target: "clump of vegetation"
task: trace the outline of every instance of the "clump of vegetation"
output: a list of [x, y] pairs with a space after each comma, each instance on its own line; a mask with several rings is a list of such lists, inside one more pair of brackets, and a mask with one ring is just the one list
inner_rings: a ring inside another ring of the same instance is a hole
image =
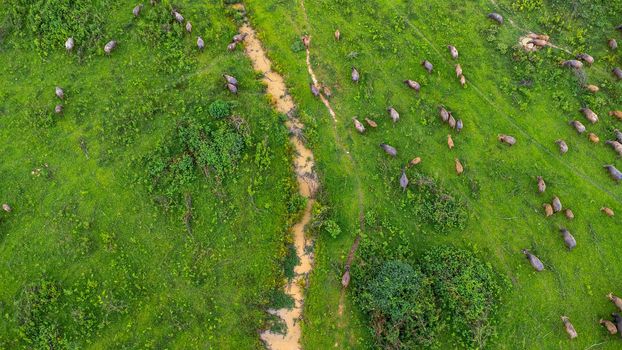
[[180, 199], [183, 192], [187, 191], [189, 186], [196, 178], [197, 170], [201, 170], [205, 176], [214, 175], [218, 182], [222, 182], [227, 176], [233, 175], [236, 165], [241, 158], [246, 143], [243, 136], [225, 123], [218, 123], [214, 128], [204, 122], [200, 122], [197, 118], [188, 116], [181, 119], [177, 126], [176, 132], [155, 151], [146, 157], [144, 161], [149, 180], [149, 189], [152, 193], [162, 195], [173, 201]]
[[370, 276], [358, 297], [362, 309], [369, 314], [374, 332], [377, 346], [384, 349], [394, 349], [407, 348], [412, 349], [423, 346], [429, 346], [433, 344], [440, 327], [439, 313], [429, 281], [420, 270], [405, 262], [397, 260], [385, 261], [374, 276]]
[[231, 112], [231, 107], [229, 103], [225, 101], [220, 100], [216, 100], [209, 105], [208, 109], [208, 113], [214, 118], [218, 119], [222, 119], [227, 117], [230, 116]]
[[492, 317], [496, 308], [502, 289], [498, 277], [490, 265], [480, 260], [470, 251], [449, 246], [440, 246], [429, 251], [422, 259], [423, 270], [432, 280], [432, 287], [437, 300], [446, 314], [445, 320], [451, 327], [461, 340], [462, 345], [469, 347], [483, 348], [489, 338], [495, 334], [494, 324]]
[[418, 173], [413, 177], [412, 182], [417, 191], [408, 191], [408, 200], [411, 206], [415, 211], [417, 216], [421, 217], [432, 225], [436, 231], [443, 233], [447, 233], [453, 230], [460, 230], [465, 228], [468, 217], [465, 204], [460, 200], [448, 192], [443, 188], [433, 179]]

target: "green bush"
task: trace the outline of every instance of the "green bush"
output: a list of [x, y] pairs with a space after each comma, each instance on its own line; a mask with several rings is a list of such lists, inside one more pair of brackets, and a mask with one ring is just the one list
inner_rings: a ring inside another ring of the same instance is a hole
[[151, 193], [166, 197], [170, 201], [179, 202], [183, 193], [188, 191], [190, 186], [196, 178], [198, 170], [206, 176], [214, 175], [219, 183], [224, 181], [226, 177], [233, 176], [237, 165], [242, 156], [245, 145], [245, 138], [225, 123], [221, 123], [213, 127], [191, 116], [186, 116], [180, 120], [177, 126], [176, 133], [164, 140], [161, 146], [143, 159], [143, 165], [146, 169], [148, 186]]
[[387, 261], [382, 265], [374, 276], [369, 278], [366, 284], [361, 291], [357, 299], [363, 310], [370, 316], [377, 347], [385, 349], [413, 349], [434, 344], [435, 338], [440, 329], [439, 314], [429, 280], [422, 274], [420, 270], [403, 261]]
[[466, 225], [468, 217], [465, 204], [457, 198], [438, 185], [435, 180], [420, 174], [416, 173], [413, 178], [411, 183], [415, 185], [416, 191], [408, 191], [407, 197], [410, 202], [409, 206], [415, 210], [415, 214], [431, 224], [439, 233], [447, 233], [453, 230], [462, 230]]
[[229, 103], [225, 101], [220, 100], [216, 100], [209, 105], [208, 110], [209, 115], [217, 119], [222, 119], [227, 117], [230, 116], [231, 112], [231, 108]]
[[329, 219], [330, 220], [326, 220], [323, 224], [324, 230], [334, 239], [338, 237], [341, 233], [341, 229], [339, 225], [333, 220]]
[[436, 298], [445, 312], [445, 320], [458, 336], [463, 346], [477, 348], [483, 348], [489, 338], [495, 334], [494, 323], [492, 319], [502, 289], [497, 276], [490, 265], [478, 259], [472, 252], [448, 246], [440, 246], [429, 251], [423, 258], [421, 263], [423, 271], [432, 279], [432, 286]]

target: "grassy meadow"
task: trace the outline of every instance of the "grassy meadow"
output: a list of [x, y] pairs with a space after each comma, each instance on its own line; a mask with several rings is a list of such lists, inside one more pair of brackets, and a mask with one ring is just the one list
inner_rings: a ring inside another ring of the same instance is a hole
[[[230, 53], [225, 49], [238, 28], [234, 14], [220, 1], [163, 1], [152, 7], [147, 1], [138, 19], [132, 15], [133, 1], [34, 1], [8, 0], [0, 1], [0, 137], [3, 145], [0, 166], [0, 200], [13, 208], [0, 214], [0, 348], [7, 349], [207, 349], [260, 348], [258, 333], [270, 321], [264, 309], [285, 302], [280, 292], [284, 274], [283, 261], [289, 251], [287, 231], [302, 206], [291, 167], [289, 145], [282, 118], [273, 111], [242, 49]], [[237, 77], [240, 93], [233, 95], [224, 87], [224, 73]], [[194, 25], [189, 35], [170, 13], [174, 7]], [[103, 46], [113, 38], [119, 44], [110, 56], [104, 55]], [[64, 42], [72, 34], [77, 42], [72, 53], [65, 52]], [[61, 86], [66, 93], [63, 102], [54, 96], [55, 86]], [[198, 35], [204, 39], [207, 47], [200, 53], [196, 45]], [[53, 112], [59, 102], [65, 106], [62, 115]], [[224, 104], [227, 116], [217, 112]], [[202, 147], [198, 156], [193, 141]]]
[[[620, 222], [618, 216], [606, 217], [599, 209], [605, 206], [622, 211], [620, 188], [601, 167], [606, 164], [622, 165], [614, 150], [603, 144], [622, 124], [606, 114], [611, 110], [622, 109], [622, 83], [614, 79], [610, 69], [622, 65], [622, 55], [607, 48], [607, 38], [622, 38], [613, 28], [620, 23], [620, 1], [601, 2], [575, 1], [472, 1], [464, 3], [445, 1], [304, 1], [245, 1], [252, 21], [280, 72], [284, 75], [297, 102], [324, 186], [320, 199], [342, 231], [336, 239], [320, 231], [316, 248], [317, 261], [307, 295], [303, 328], [303, 346], [309, 349], [346, 348], [369, 348], [374, 341], [366, 319], [346, 292], [344, 316], [338, 313], [343, 269], [353, 238], [360, 233], [363, 241], [383, 246], [387, 255], [422, 254], [440, 243], [469, 248], [507, 279], [509, 285], [496, 314], [496, 335], [487, 343], [490, 349], [619, 349], [619, 340], [597, 323], [616, 309], [604, 296], [610, 292], [619, 293], [622, 274], [618, 261]], [[439, 232], [429, 219], [431, 215], [418, 207], [416, 189], [411, 186], [406, 194], [398, 187], [401, 168], [417, 155], [424, 161], [406, 172], [411, 179], [419, 173], [432, 178], [461, 204], [468, 217], [465, 225]], [[334, 123], [323, 105], [310, 92], [304, 52], [296, 42], [305, 34], [311, 35], [311, 62], [319, 81], [333, 89], [331, 103], [338, 120]], [[519, 37], [530, 31], [551, 35], [551, 42], [571, 52], [549, 47], [529, 54], [517, 48]], [[559, 65], [579, 52], [589, 52], [597, 61], [580, 75]], [[558, 195], [565, 208], [572, 208], [576, 218], [570, 222], [561, 213], [546, 219], [541, 206]], [[444, 105], [465, 123], [459, 135], [438, 120], [437, 106]], [[567, 124], [577, 118], [602, 140], [594, 145]], [[521, 252], [526, 247], [541, 258], [547, 269], [536, 274]], [[350, 118], [373, 118], [380, 126], [358, 135]], [[558, 231], [562, 227], [569, 229], [578, 241], [577, 249], [568, 252]], [[559, 316], [568, 315], [580, 337], [569, 341]], [[600, 116], [600, 122], [592, 126], [578, 111], [587, 105]], [[511, 148], [497, 141], [497, 134], [515, 135], [518, 143]], [[458, 347], [450, 331], [441, 334], [441, 348]], [[454, 63], [460, 63], [468, 82], [462, 89], [454, 72]], [[377, 145], [384, 142], [398, 148], [397, 158], [388, 157]], [[494, 10], [507, 18], [501, 27], [485, 17]], [[404, 86], [403, 79], [417, 80], [423, 86], [418, 94]], [[396, 125], [389, 119], [385, 108], [392, 106], [402, 115]], [[559, 153], [555, 140], [565, 139], [571, 149], [564, 156]], [[537, 193], [536, 176], [543, 176], [547, 183], [546, 193]], [[598, 85], [601, 91], [592, 95], [580, 86], [585, 82]], [[466, 172], [457, 177], [453, 158], [460, 158]], [[362, 74], [358, 85], [349, 80], [352, 66]], [[460, 58], [452, 61], [446, 46], [457, 46]], [[435, 65], [431, 75], [420, 64], [425, 58]], [[452, 151], [447, 148], [447, 134], [451, 134], [456, 146]], [[338, 28], [342, 39], [336, 43], [333, 32]]]

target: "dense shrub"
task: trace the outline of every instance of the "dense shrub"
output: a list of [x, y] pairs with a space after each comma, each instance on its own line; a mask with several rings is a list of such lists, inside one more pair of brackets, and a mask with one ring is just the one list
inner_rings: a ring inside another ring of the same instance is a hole
[[209, 105], [208, 109], [208, 113], [214, 118], [218, 119], [222, 119], [227, 117], [230, 116], [231, 112], [230, 110], [231, 108], [229, 103], [225, 101], [220, 100], [216, 100]]
[[417, 191], [408, 191], [408, 200], [416, 215], [428, 222], [433, 226], [435, 230], [442, 233], [446, 233], [452, 230], [460, 230], [465, 227], [468, 217], [465, 204], [457, 198], [438, 185], [434, 179], [425, 176], [417, 173], [413, 177], [412, 182]]
[[175, 201], [181, 199], [181, 194], [188, 190], [188, 186], [195, 180], [199, 169], [206, 176], [213, 174], [219, 182], [232, 175], [245, 147], [244, 137], [225, 123], [220, 123], [213, 127], [192, 117], [185, 117], [178, 123], [175, 134], [165, 141], [157, 150], [145, 157], [144, 164], [147, 171], [149, 189], [151, 193], [164, 196], [170, 200]]
[[495, 334], [492, 316], [497, 307], [497, 303], [502, 289], [497, 276], [490, 265], [480, 260], [469, 251], [448, 246], [440, 246], [429, 251], [423, 258], [421, 263], [423, 271], [432, 279], [432, 286], [436, 297], [446, 314], [446, 321], [458, 336], [463, 346], [479, 348], [483, 348], [490, 337]]
[[369, 279], [357, 298], [363, 310], [369, 315], [376, 338], [376, 344], [379, 348], [388, 349], [412, 349], [433, 345], [440, 326], [439, 313], [435, 303], [429, 280], [416, 268], [405, 262], [392, 260], [384, 263], [373, 277]]

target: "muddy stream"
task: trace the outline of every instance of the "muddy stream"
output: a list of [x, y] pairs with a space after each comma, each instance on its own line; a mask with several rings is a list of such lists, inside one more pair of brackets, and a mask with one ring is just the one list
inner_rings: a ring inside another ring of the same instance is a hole
[[[271, 313], [281, 318], [287, 326], [286, 334], [273, 333], [268, 330], [264, 331], [259, 335], [261, 339], [269, 349], [275, 350], [288, 349], [300, 349], [301, 328], [300, 323], [304, 302], [304, 290], [307, 278], [313, 266], [313, 259], [311, 254], [306, 251], [307, 241], [305, 237], [305, 226], [311, 221], [311, 213], [314, 202], [314, 195], [318, 186], [317, 176], [314, 170], [314, 159], [312, 151], [306, 147], [301, 138], [303, 125], [294, 115], [295, 105], [293, 99], [288, 93], [283, 77], [271, 69], [271, 62], [268, 58], [262, 44], [253, 28], [249, 24], [247, 19], [238, 32], [246, 35], [244, 42], [244, 49], [247, 56], [251, 59], [254, 70], [263, 74], [262, 82], [267, 86], [267, 93], [274, 98], [276, 111], [288, 115], [286, 125], [291, 134], [290, 141], [295, 148], [294, 165], [300, 194], [307, 199], [307, 204], [301, 219], [291, 229], [297, 254], [300, 262], [295, 268], [295, 277], [285, 285], [285, 292], [295, 300], [295, 306], [291, 309], [267, 310]], [[244, 7], [239, 3], [234, 7], [244, 13]]]

